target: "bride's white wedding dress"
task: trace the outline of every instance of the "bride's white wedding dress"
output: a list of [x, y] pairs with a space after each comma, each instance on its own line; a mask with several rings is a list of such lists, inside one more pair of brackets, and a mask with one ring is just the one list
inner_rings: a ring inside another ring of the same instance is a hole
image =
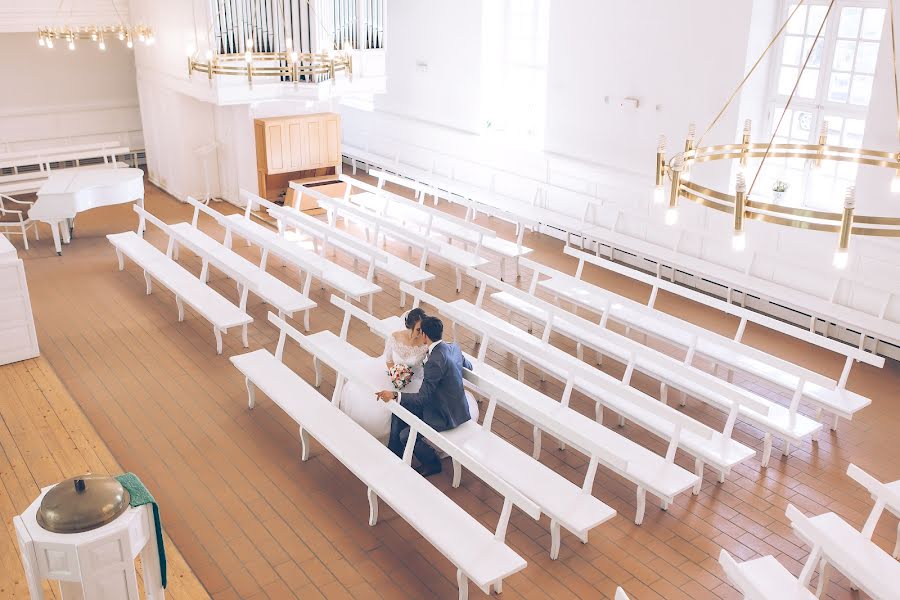
[[[405, 364], [411, 368], [413, 375], [409, 382], [400, 392], [418, 392], [423, 380], [424, 368], [423, 363], [428, 347], [404, 344], [403, 335], [391, 335], [386, 342], [382, 357], [369, 359], [363, 364], [353, 364], [353, 372], [357, 380], [346, 384], [341, 393], [339, 406], [343, 411], [382, 443], [387, 444], [390, 433], [391, 413], [384, 402], [377, 399], [375, 393], [381, 390], [394, 390], [393, 385], [387, 372], [386, 364], [388, 359], [395, 364]], [[471, 418], [477, 420], [479, 412], [478, 407], [471, 395], [467, 393]]]

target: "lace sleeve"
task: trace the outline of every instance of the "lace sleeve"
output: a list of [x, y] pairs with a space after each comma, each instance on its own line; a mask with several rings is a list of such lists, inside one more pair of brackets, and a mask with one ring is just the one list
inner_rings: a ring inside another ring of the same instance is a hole
[[392, 334], [386, 338], [385, 342], [385, 346], [383, 356], [385, 363], [393, 362], [393, 357], [396, 346], [396, 340]]

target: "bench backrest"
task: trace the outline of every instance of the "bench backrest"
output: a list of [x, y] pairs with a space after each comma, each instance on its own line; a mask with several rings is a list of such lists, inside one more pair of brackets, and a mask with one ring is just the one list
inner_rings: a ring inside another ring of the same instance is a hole
[[[652, 290], [648, 306], [653, 306], [658, 290], [661, 289], [740, 318], [741, 322], [735, 337], [735, 341], [740, 341], [748, 321], [779, 332], [842, 355], [849, 359], [863, 362], [881, 368], [884, 364], [884, 358], [837, 341], [736, 305], [701, 293], [662, 279], [619, 264], [604, 258], [592, 255], [571, 247], [566, 247], [563, 252], [579, 260], [579, 267], [575, 277], [580, 278], [585, 262], [626, 276], [651, 286]], [[853, 362], [848, 362], [839, 382], [842, 388], [849, 374], [849, 365]]]
[[[396, 402], [392, 401], [386, 404], [392, 412], [410, 426], [410, 432], [403, 456], [403, 460], [410, 465], [417, 435], [421, 435], [433, 445], [445, 452], [504, 497], [504, 503], [495, 536], [500, 541], [504, 541], [513, 505], [517, 506], [524, 512], [536, 520], [540, 518], [541, 512], [539, 507], [515, 488], [483, 466], [479, 461]], [[346, 367], [345, 361], [329, 352], [313, 339], [304, 335], [281, 319], [270, 312], [268, 316], [269, 321], [279, 329], [279, 340], [275, 357], [282, 361], [285, 341], [288, 336], [299, 344], [303, 349], [316, 358], [324, 362], [335, 371], [338, 379], [336, 390], [341, 387], [342, 382], [351, 381], [355, 378]], [[336, 391], [333, 403], [337, 401], [340, 394]]]
[[523, 346], [523, 340], [513, 338], [489, 322], [469, 313], [458, 310], [451, 305], [417, 288], [405, 289], [400, 287], [415, 299], [414, 306], [423, 301], [438, 309], [441, 313], [475, 330], [481, 335], [478, 362], [483, 362], [491, 341], [498, 342], [524, 360], [543, 367], [565, 383], [561, 404], [567, 407], [577, 379], [583, 376], [616, 396], [623, 397], [656, 413], [663, 412], [674, 428], [666, 454], [666, 462], [673, 462], [679, 443], [682, 429], [686, 429], [705, 439], [710, 439], [713, 433], [712, 429], [669, 407], [664, 408], [660, 403], [603, 372], [567, 354], [543, 341], [535, 339], [528, 349]]
[[629, 598], [621, 587], [617, 587], [614, 598], [614, 600], [629, 600]]
[[749, 600], [760, 600], [759, 598], [749, 595], [753, 587], [752, 582], [749, 581], [740, 566], [725, 549], [721, 549], [719, 557], [719, 563], [731, 583]]
[[847, 473], [850, 477], [869, 491], [875, 499], [875, 503], [861, 531], [862, 535], [870, 539], [885, 507], [889, 506], [895, 510], [900, 510], [900, 494], [876, 479], [862, 469], [851, 463], [848, 467]]
[[742, 406], [764, 415], [769, 413], [769, 405], [755, 399], [734, 386], [709, 374], [681, 362], [674, 358], [620, 334], [604, 328], [599, 324], [589, 321], [480, 271], [472, 269], [467, 273], [482, 283], [479, 290], [479, 300], [489, 287], [508, 293], [543, 310], [547, 315], [546, 325], [543, 338], [547, 342], [555, 319], [560, 319], [579, 324], [581, 329], [598, 335], [612, 344], [623, 347], [630, 355], [618, 358], [626, 363], [626, 369], [633, 369], [635, 361], [641, 357], [653, 362], [662, 363], [668, 367], [680, 371], [718, 393], [725, 395], [737, 406]]

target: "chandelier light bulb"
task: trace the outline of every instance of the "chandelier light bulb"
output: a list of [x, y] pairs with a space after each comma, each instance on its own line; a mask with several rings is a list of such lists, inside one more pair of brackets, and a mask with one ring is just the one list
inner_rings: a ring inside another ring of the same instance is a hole
[[68, 48], [70, 51], [74, 51], [76, 48], [74, 40], [70, 38], [69, 42], [68, 43]]
[[834, 255], [833, 260], [833, 265], [836, 269], [841, 270], [845, 270], [849, 262], [849, 254], [847, 250], [837, 250]]
[[743, 230], [738, 232], [734, 232], [732, 239], [732, 246], [733, 250], [740, 252], [746, 249], [746, 234]]
[[855, 186], [848, 186], [845, 191], [844, 208], [847, 209], [851, 209], [855, 208]]
[[130, 49], [131, 48], [133, 48], [133, 42], [130, 36], [130, 34], [127, 38], [126, 46]]
[[124, 30], [120, 29], [118, 33], [118, 38], [120, 41], [124, 41], [125, 37], [125, 33]]
[[743, 134], [746, 135], [750, 135], [751, 133], [752, 124], [752, 120], [748, 118], [748, 119], [745, 120], [744, 125]]
[[40, 37], [39, 35], [39, 46], [44, 47], [45, 45], [45, 40], [42, 34]]
[[92, 31], [91, 36], [91, 40], [95, 42], [97, 41], [98, 37], [98, 36], [96, 31]]
[[689, 124], [688, 133], [688, 139], [692, 141], [693, 141], [696, 135], [696, 125], [695, 123], [691, 123]]
[[678, 222], [678, 211], [677, 207], [668, 208], [665, 214], [664, 221], [667, 226], [675, 226]]
[[146, 38], [145, 34], [141, 31], [138, 36], [138, 40], [143, 43], [144, 41], [145, 43]]
[[655, 185], [653, 191], [652, 200], [654, 205], [662, 205], [665, 201], [665, 190], [663, 185]]
[[53, 47], [53, 42], [51, 38], [47, 38], [46, 42], [47, 48], [52, 49]]
[[895, 173], [891, 181], [890, 189], [891, 193], [900, 193], [900, 168]]

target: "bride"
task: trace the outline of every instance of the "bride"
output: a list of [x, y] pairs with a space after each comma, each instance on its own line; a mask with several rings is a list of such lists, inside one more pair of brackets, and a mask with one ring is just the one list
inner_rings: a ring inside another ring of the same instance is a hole
[[[412, 370], [412, 379], [402, 388], [402, 392], [418, 392], [422, 382], [424, 371], [423, 363], [428, 349], [421, 331], [420, 324], [426, 313], [420, 308], [414, 308], [404, 315], [404, 329], [393, 333], [386, 339], [384, 352], [381, 359], [374, 358], [365, 365], [360, 365], [359, 380], [347, 382], [341, 392], [340, 409], [380, 441], [386, 445], [389, 437], [392, 414], [385, 403], [376, 399], [375, 392], [384, 389], [394, 389], [388, 371], [397, 364], [404, 364]], [[471, 395], [467, 393], [471, 418], [477, 421], [478, 407]]]

